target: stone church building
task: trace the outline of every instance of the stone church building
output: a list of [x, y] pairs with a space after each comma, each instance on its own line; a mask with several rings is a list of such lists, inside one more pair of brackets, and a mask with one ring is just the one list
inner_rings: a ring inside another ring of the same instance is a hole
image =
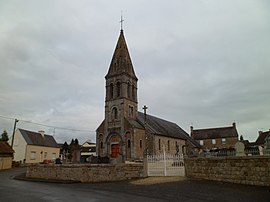
[[102, 157], [107, 156], [113, 159], [118, 159], [119, 161], [134, 160], [141, 160], [145, 154], [162, 154], [164, 150], [168, 153], [173, 154], [180, 154], [184, 152], [187, 139], [191, 144], [189, 135], [176, 124], [150, 115], [146, 114], [146, 106], [143, 114], [138, 111], [137, 88], [138, 79], [135, 73], [124, 35], [123, 30], [121, 30], [118, 40], [111, 62], [107, 75], [105, 76], [106, 82], [105, 113], [105, 118], [97, 129], [96, 132], [97, 154]]

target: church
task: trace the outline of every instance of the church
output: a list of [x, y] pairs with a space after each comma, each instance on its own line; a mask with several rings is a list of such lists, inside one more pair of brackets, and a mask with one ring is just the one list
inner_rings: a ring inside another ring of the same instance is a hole
[[176, 124], [147, 114], [146, 112], [147, 106], [144, 107], [144, 113], [138, 111], [137, 86], [138, 79], [135, 73], [124, 35], [123, 29], [121, 29], [115, 50], [106, 77], [105, 75], [106, 85], [105, 108], [105, 118], [97, 129], [96, 133], [97, 155], [103, 157], [107, 156], [111, 159], [116, 159], [120, 162], [129, 161], [142, 160], [145, 154], [163, 154], [164, 151], [170, 154], [181, 154], [186, 151], [187, 142], [192, 143], [191, 139], [187, 133]]

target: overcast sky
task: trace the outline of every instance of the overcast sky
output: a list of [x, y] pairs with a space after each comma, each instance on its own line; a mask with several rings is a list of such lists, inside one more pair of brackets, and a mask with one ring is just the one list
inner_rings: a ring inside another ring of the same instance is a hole
[[[95, 130], [104, 118], [104, 106], [105, 78], [120, 31], [120, 16], [123, 9], [124, 32], [137, 77], [139, 78], [138, 87], [139, 110], [144, 104], [149, 107], [148, 113], [176, 123], [189, 133], [190, 124], [197, 128], [230, 126], [235, 120], [239, 134], [253, 142], [257, 137], [259, 130], [268, 131], [270, 126], [270, 2], [266, 0], [173, 0], [169, 1], [153, 0], [116, 0], [112, 1], [94, 0], [0, 0], [0, 115], [57, 127], [77, 129], [87, 131], [73, 131], [46, 127], [19, 121], [17, 127], [35, 131], [42, 129], [48, 134], [53, 134], [58, 142], [70, 142], [71, 138], [78, 138], [81, 143], [89, 139], [95, 140]], [[14, 120], [0, 117], [0, 132], [6, 129], [11, 136]]]

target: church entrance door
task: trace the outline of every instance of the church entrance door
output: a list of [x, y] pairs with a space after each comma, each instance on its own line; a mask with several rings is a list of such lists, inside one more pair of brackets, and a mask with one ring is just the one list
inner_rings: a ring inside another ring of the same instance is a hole
[[112, 144], [111, 147], [111, 156], [112, 158], [116, 158], [118, 156], [119, 152], [119, 144]]

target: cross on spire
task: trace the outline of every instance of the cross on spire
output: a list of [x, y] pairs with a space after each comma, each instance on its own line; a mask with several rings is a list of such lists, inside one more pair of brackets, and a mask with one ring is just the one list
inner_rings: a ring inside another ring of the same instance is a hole
[[121, 31], [123, 31], [123, 23], [124, 21], [122, 15], [123, 17], [123, 15], [121, 10], [121, 18], [120, 22], [121, 26]]
[[144, 107], [142, 108], [144, 111], [145, 116], [146, 115], [146, 111], [148, 108], [145, 104]]

